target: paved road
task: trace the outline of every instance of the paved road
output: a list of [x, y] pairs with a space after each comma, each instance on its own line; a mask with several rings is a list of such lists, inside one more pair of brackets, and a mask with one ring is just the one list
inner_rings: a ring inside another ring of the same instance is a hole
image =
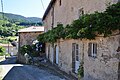
[[0, 79], [7, 80], [65, 80], [65, 78], [57, 73], [48, 69], [47, 69], [43, 67], [37, 68], [39, 67], [28, 65], [14, 64], [12, 63], [16, 60], [12, 59], [13, 60], [9, 59], [1, 63], [0, 64]]

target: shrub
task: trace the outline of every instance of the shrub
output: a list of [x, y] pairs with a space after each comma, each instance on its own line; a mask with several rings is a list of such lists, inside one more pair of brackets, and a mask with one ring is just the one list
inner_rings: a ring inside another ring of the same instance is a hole
[[82, 62], [78, 70], [78, 76], [79, 80], [83, 77], [84, 77], [84, 71], [83, 62]]
[[5, 54], [5, 47], [4, 49], [1, 45], [0, 48], [0, 56], [6, 55]]
[[35, 46], [36, 45], [25, 45], [21, 47], [20, 50], [20, 54], [24, 55], [26, 53], [32, 57], [36, 57], [39, 56], [40, 51], [36, 51]]

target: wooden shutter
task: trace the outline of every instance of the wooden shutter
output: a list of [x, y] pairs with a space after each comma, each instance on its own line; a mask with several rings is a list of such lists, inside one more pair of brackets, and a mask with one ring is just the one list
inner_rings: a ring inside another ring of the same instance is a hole
[[75, 72], [75, 43], [73, 43], [72, 46], [72, 72]]
[[88, 46], [88, 56], [91, 56], [91, 53], [92, 43], [89, 43]]
[[94, 43], [94, 47], [95, 53], [95, 57], [97, 57], [97, 43]]

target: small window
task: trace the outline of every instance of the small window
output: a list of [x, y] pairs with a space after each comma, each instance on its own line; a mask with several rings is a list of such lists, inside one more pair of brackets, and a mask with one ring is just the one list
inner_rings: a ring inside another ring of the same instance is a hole
[[83, 16], [84, 12], [83, 8], [82, 8], [78, 10], [78, 17], [81, 18], [79, 17]]
[[88, 56], [91, 57], [96, 58], [97, 56], [97, 43], [89, 43], [88, 46]]
[[61, 7], [62, 2], [61, 4], [61, 0], [59, 0], [59, 4]]

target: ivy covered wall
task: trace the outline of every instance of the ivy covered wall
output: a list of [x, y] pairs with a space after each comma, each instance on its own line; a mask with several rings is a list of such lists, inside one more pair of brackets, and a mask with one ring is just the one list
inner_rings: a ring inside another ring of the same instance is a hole
[[65, 26], [61, 25], [63, 24], [56, 25], [58, 26], [54, 28], [43, 34], [41, 34], [38, 36], [38, 40], [42, 42], [46, 42], [53, 43], [57, 41], [57, 39], [63, 38], [64, 39], [88, 39], [92, 40], [90, 39], [96, 39], [94, 38], [98, 35], [104, 35], [102, 36], [106, 37], [111, 35], [113, 31], [118, 30], [120, 30], [120, 2], [117, 3], [112, 5], [108, 7], [107, 8], [104, 12], [96, 12], [93, 14], [86, 14], [81, 17], [78, 19], [73, 21], [72, 23]]

